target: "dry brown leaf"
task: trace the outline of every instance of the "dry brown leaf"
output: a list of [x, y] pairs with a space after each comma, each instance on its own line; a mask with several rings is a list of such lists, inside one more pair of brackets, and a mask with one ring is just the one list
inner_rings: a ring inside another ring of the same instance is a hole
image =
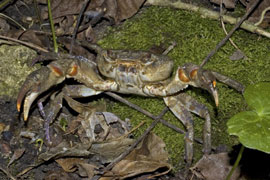
[[4, 123], [0, 123], [0, 134], [3, 132], [6, 126]]
[[78, 172], [81, 177], [93, 178], [92, 177], [96, 174], [95, 169], [99, 168], [96, 166], [85, 162], [85, 160], [81, 158], [63, 158], [55, 160], [63, 169], [66, 172], [73, 172], [77, 170], [78, 168]]
[[9, 166], [15, 161], [21, 157], [24, 153], [25, 152], [25, 148], [20, 148], [22, 149], [16, 149], [12, 157], [11, 158], [9, 164], [8, 162], [8, 166]]
[[169, 172], [171, 168], [170, 164], [168, 164], [168, 155], [164, 148], [165, 148], [165, 143], [159, 137], [152, 133], [150, 133], [138, 146], [138, 147], [131, 152], [127, 157], [116, 164], [110, 172], [104, 174], [103, 178], [100, 178], [104, 180], [107, 179], [112, 179], [117, 178], [122, 179], [145, 173], [153, 172], [161, 168], [166, 171]]
[[92, 156], [90, 157], [98, 159], [101, 164], [109, 163], [125, 151], [134, 141], [133, 139], [125, 138], [121, 138], [123, 139], [111, 140], [113, 141], [104, 142], [89, 144], [79, 144], [75, 145], [72, 147], [70, 147], [70, 144], [64, 141], [57, 146], [52, 148], [48, 151], [39, 155], [38, 160], [36, 164], [51, 160], [52, 159], [56, 159], [73, 156], [71, 157], [87, 157]]
[[[81, 9], [84, 2], [85, 1], [77, 0], [68, 0], [70, 1], [62, 0], [55, 0], [51, 2], [51, 4], [52, 16], [54, 20], [60, 18], [65, 17], [63, 16], [75, 15], [79, 14], [80, 10]], [[48, 9], [46, 5], [41, 11], [42, 19], [44, 20], [48, 19]], [[57, 22], [56, 20], [55, 24]]]
[[92, 153], [97, 155], [102, 164], [110, 163], [111, 162], [116, 158], [121, 155], [124, 151], [126, 151], [129, 146], [134, 143], [134, 139], [126, 138], [119, 138], [115, 140], [106, 141], [108, 142], [93, 143], [90, 150]]
[[77, 166], [78, 166], [79, 174], [81, 177], [86, 177], [90, 179], [95, 175], [95, 169], [99, 168], [98, 167], [94, 165], [86, 163], [78, 163]]
[[[145, 1], [146, 0], [96, 0], [92, 0], [87, 8], [87, 11], [91, 10], [92, 11], [99, 11], [99, 9], [106, 9], [104, 17], [111, 18], [117, 23], [134, 15], [139, 9]], [[53, 19], [56, 19], [72, 15], [78, 15], [83, 5], [84, 1], [78, 0], [72, 0], [68, 1], [62, 0], [54, 0], [56, 1], [52, 1], [52, 13]], [[48, 17], [47, 6], [42, 9], [41, 15], [42, 13], [42, 19], [48, 19]], [[61, 21], [59, 20], [60, 21], [55, 21], [55, 23]]]
[[16, 39], [18, 39], [22, 41], [29, 42], [40, 47], [47, 47], [48, 45], [48, 39], [46, 35], [42, 34], [38, 35], [40, 34], [35, 33], [35, 31], [31, 30], [24, 31], [22, 30], [10, 30], [3, 33], [3, 35]]
[[240, 50], [238, 49], [230, 56], [230, 60], [238, 60], [242, 59], [246, 57], [245, 54]]
[[104, 17], [108, 18], [109, 19], [113, 19], [115, 23], [119, 23], [121, 21], [131, 17], [132, 16], [136, 13], [143, 4], [146, 1], [144, 0], [100, 0], [92, 0], [88, 8], [87, 9], [88, 11], [91, 10], [105, 9]]
[[71, 175], [62, 170], [58, 170], [54, 171], [55, 170], [51, 170], [47, 172], [45, 176], [45, 179], [43, 180], [70, 180], [75, 179], [71, 177], [73, 176], [69, 176]]
[[12, 152], [11, 149], [10, 144], [5, 141], [0, 141], [0, 154], [4, 157], [9, 157]]
[[51, 148], [50, 149], [50, 150], [43, 153], [38, 156], [38, 160], [37, 163], [40, 163], [51, 160], [52, 159], [58, 159], [60, 158], [73, 156], [74, 157], [85, 157], [90, 155], [93, 154], [89, 149], [91, 145], [92, 144], [79, 144], [75, 145], [72, 147], [70, 147], [70, 144], [63, 140], [58, 146]]
[[63, 169], [64, 171], [69, 172], [74, 172], [77, 168], [77, 164], [82, 163], [84, 163], [84, 160], [80, 158], [63, 158], [55, 160]]
[[[230, 160], [228, 153], [221, 153], [217, 154], [212, 154], [207, 156], [205, 155], [197, 162], [195, 166], [191, 168], [192, 171], [196, 177], [201, 178], [204, 180], [221, 180], [226, 178], [228, 174], [232, 167], [229, 162]], [[234, 172], [231, 178], [231, 180], [238, 180], [238, 179], [240, 175], [240, 168], [238, 167]]]

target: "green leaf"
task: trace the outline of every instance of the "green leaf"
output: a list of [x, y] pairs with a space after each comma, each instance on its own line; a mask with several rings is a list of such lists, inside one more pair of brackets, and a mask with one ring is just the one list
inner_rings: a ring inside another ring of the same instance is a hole
[[270, 154], [270, 83], [259, 83], [248, 87], [244, 93], [244, 96], [248, 105], [254, 110], [241, 112], [232, 117], [227, 123], [229, 135], [235, 135], [239, 137], [239, 141], [245, 146], [249, 148], [256, 149]]
[[262, 82], [257, 84], [249, 86], [244, 93], [244, 96], [248, 105], [256, 111], [259, 115], [268, 114], [270, 113], [270, 83], [264, 82]]

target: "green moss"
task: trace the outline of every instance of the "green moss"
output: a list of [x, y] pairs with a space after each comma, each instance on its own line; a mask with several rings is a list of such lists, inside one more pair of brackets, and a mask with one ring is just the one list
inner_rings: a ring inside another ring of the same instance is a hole
[[32, 59], [36, 56], [36, 52], [24, 46], [20, 46], [16, 45], [15, 46], [7, 45], [1, 45], [0, 48], [1, 65], [0, 68], [0, 96], [3, 95], [8, 95], [12, 97], [17, 97], [18, 91], [25, 79], [27, 75], [31, 73], [32, 71], [36, 69], [37, 68], [27, 66], [27, 62]]
[[[155, 45], [166, 44], [169, 46], [170, 42], [175, 41], [178, 45], [168, 54], [175, 62], [175, 67], [182, 65], [187, 62], [191, 62], [199, 64], [216, 45], [221, 40], [225, 37], [218, 21], [202, 18], [199, 15], [192, 12], [161, 7], [150, 7], [144, 9], [142, 13], [127, 21], [118, 27], [110, 29], [107, 36], [99, 42], [104, 48], [113, 49], [136, 49], [147, 50]], [[249, 59], [243, 60], [233, 61], [229, 59], [235, 50], [229, 42], [212, 58], [210, 60], [205, 67], [221, 73], [239, 81], [246, 85], [262, 81], [270, 81], [270, 66], [269, 39], [263, 38], [257, 35], [238, 30], [232, 38]], [[215, 146], [222, 144], [232, 145], [237, 143], [236, 139], [230, 137], [227, 133], [226, 121], [233, 115], [241, 111], [247, 107], [241, 94], [223, 84], [218, 83], [220, 106], [216, 108], [212, 98], [209, 94], [202, 90], [194, 88], [188, 88], [187, 93], [194, 97], [209, 108], [212, 120], [212, 141]], [[178, 164], [182, 164], [184, 155], [183, 136], [178, 134], [166, 127], [159, 125], [155, 128], [155, 132], [166, 142], [172, 163], [177, 167]], [[140, 123], [141, 121], [146, 120], [148, 125], [152, 122], [149, 118], [135, 111], [120, 103], [115, 102], [111, 110], [122, 118], [130, 118], [134, 126]], [[158, 114], [165, 106], [161, 99], [153, 98], [145, 98], [134, 96], [124, 96], [130, 101], [148, 110], [154, 114]], [[204, 120], [194, 116], [195, 126], [195, 136], [201, 138]], [[167, 113], [164, 118], [177, 126], [182, 127], [181, 123], [170, 113]], [[195, 160], [201, 156], [201, 146], [196, 144]], [[139, 135], [147, 127], [138, 130]], [[228, 31], [233, 26], [226, 26]]]

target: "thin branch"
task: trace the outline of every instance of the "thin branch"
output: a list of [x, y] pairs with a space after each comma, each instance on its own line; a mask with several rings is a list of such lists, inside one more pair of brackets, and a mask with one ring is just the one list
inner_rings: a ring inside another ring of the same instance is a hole
[[24, 25], [22, 25], [12, 18], [2, 13], [0, 13], [0, 17], [1, 15], [2, 17], [7, 19], [13, 22], [14, 23], [24, 31], [26, 31], [26, 28], [22, 26]]
[[238, 22], [222, 41], [220, 41], [217, 45], [208, 55], [203, 61], [200, 66], [201, 69], [213, 55], [221, 48], [232, 35], [240, 26], [249, 15], [257, 6], [261, 0], [257, 0], [256, 2], [252, 4], [252, 5], [245, 14]]
[[[202, 15], [203, 17], [212, 19], [219, 20], [219, 12], [213, 11], [209, 9], [201, 7], [196, 6], [191, 4], [180, 2], [182, 1], [160, 0], [147, 0], [145, 4], [146, 5], [166, 6], [178, 9], [181, 9], [196, 12]], [[245, 30], [254, 33], [256, 33], [263, 36], [270, 38], [270, 32], [268, 32], [263, 29], [256, 26], [250, 22], [246, 21], [242, 23], [240, 27]], [[235, 24], [238, 22], [239, 18], [235, 18], [227, 15], [224, 15], [223, 18], [224, 22], [231, 24]]]
[[266, 8], [265, 8], [261, 14], [260, 18], [258, 22], [253, 25], [258, 26], [263, 22], [264, 17], [266, 13], [266, 12], [270, 10], [270, 6]]
[[[243, 17], [239, 20], [235, 18], [228, 16], [223, 16], [223, 21], [231, 24], [235, 24], [238, 21], [238, 22], [228, 35], [220, 42], [217, 46], [205, 59], [201, 65], [201, 68], [206, 62], [211, 57], [212, 57], [215, 52], [226, 42], [228, 38], [230, 38], [232, 34], [236, 29], [240, 27], [248, 31], [259, 34], [266, 37], [270, 38], [270, 33], [258, 27], [253, 24], [244, 21], [247, 17], [254, 9], [258, 4], [261, 0], [257, 0], [257, 1], [253, 3], [253, 4]], [[184, 3], [180, 1], [162, 0], [147, 0], [146, 5], [168, 6], [170, 7], [198, 12], [199, 13], [205, 17], [213, 19], [219, 19], [219, 13], [205, 8], [200, 7], [190, 4]]]
[[[134, 104], [125, 99], [118, 95], [114, 93], [110, 92], [106, 92], [104, 93], [115, 99], [123, 103], [136, 110], [153, 119], [155, 119], [155, 116], [149, 112]], [[164, 125], [172, 129], [181, 134], [185, 134], [187, 132], [162, 119], [160, 119], [160, 122]], [[201, 139], [195, 138], [194, 139], [195, 141], [200, 144], [203, 144], [203, 141]], [[212, 149], [215, 150], [214, 146]]]
[[49, 52], [48, 50], [43, 48], [31, 43], [26, 42], [16, 39], [0, 35], [0, 39], [3, 39], [19, 43], [20, 44], [24, 45], [33, 49], [38, 50], [44, 52]]
[[9, 170], [5, 168], [1, 166], [0, 165], [0, 170], [7, 175], [10, 179], [15, 180], [17, 179], [8, 171]]
[[[223, 30], [226, 35], [228, 35], [228, 33], [225, 26], [223, 19], [223, 0], [221, 0], [220, 7], [220, 20], [222, 27]], [[237, 46], [230, 37], [229, 40], [232, 45], [233, 46], [238, 50], [240, 50]]]
[[78, 32], [79, 26], [80, 25], [83, 14], [86, 8], [89, 3], [90, 0], [85, 0], [85, 1], [82, 8], [81, 9], [77, 19], [76, 26], [74, 29], [72, 34], [72, 38], [70, 48], [69, 54], [72, 54], [72, 51], [74, 44], [77, 32]]

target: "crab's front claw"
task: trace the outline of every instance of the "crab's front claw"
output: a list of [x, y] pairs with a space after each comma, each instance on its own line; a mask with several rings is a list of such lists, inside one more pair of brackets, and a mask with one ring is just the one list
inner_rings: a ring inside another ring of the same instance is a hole
[[216, 86], [216, 81], [213, 81], [211, 85], [209, 85], [209, 91], [212, 96], [213, 96], [216, 106], [220, 105], [219, 104], [218, 92]]
[[215, 76], [213, 75], [211, 71], [207, 70], [199, 69], [197, 73], [197, 76], [195, 81], [198, 87], [199, 87], [206, 90], [213, 96], [216, 106], [220, 105], [219, 104], [218, 91], [217, 92], [216, 82], [217, 84]]
[[65, 78], [63, 71], [58, 67], [56, 65], [50, 64], [49, 65], [38, 70], [33, 72], [29, 75], [21, 88], [17, 98], [17, 109], [20, 113], [21, 106], [24, 99], [24, 106], [23, 108], [24, 118], [25, 122], [27, 120], [30, 108], [33, 102], [39, 95], [47, 90], [51, 87], [62, 82]]

